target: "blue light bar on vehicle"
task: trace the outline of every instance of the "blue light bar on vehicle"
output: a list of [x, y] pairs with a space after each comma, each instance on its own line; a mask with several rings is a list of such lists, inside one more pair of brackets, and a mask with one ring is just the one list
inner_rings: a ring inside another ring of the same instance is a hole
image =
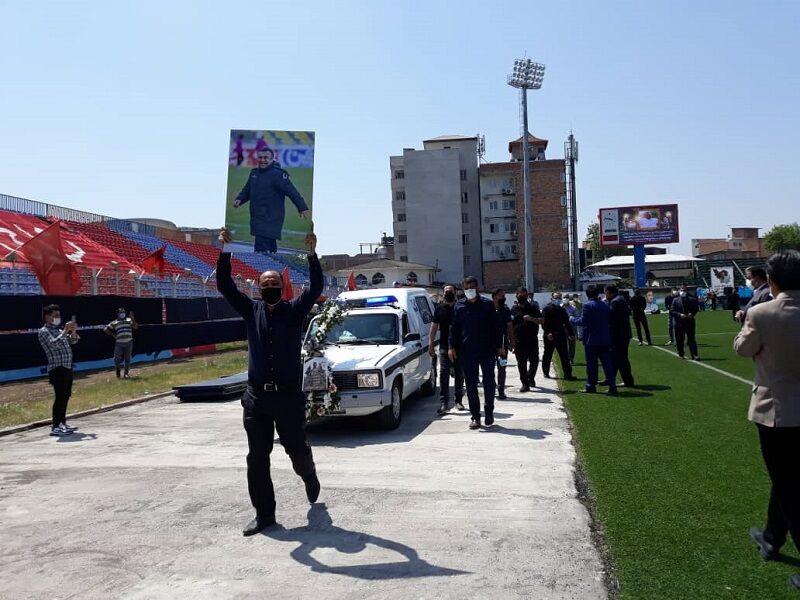
[[346, 300], [346, 305], [351, 308], [369, 308], [392, 305], [398, 304], [398, 299], [393, 295], [387, 295], [383, 296], [380, 296], [356, 299], [350, 299]]

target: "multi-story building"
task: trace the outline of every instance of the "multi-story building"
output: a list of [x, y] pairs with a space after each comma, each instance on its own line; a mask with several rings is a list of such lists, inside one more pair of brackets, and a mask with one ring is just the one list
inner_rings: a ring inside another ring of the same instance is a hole
[[765, 249], [763, 244], [764, 238], [759, 236], [759, 228], [751, 227], [732, 227], [729, 238], [710, 238], [692, 239], [692, 255], [699, 258], [714, 259], [731, 259], [764, 258], [769, 254]]
[[[522, 157], [522, 137], [508, 144], [511, 161], [500, 163], [488, 163], [480, 165], [480, 177], [483, 277], [486, 289], [498, 287], [512, 289], [524, 282], [524, 254], [525, 250]], [[545, 153], [549, 141], [529, 135], [530, 155], [531, 204], [534, 245], [534, 277], [537, 290], [547, 286], [570, 287], [570, 261], [566, 163], [563, 159], [547, 160]]]
[[423, 150], [405, 148], [402, 155], [390, 157], [391, 184], [395, 258], [400, 261], [426, 264], [437, 267], [439, 281], [460, 282], [464, 275], [473, 275], [481, 280], [482, 262], [478, 159], [477, 154], [478, 140], [476, 136], [448, 135], [423, 141]]

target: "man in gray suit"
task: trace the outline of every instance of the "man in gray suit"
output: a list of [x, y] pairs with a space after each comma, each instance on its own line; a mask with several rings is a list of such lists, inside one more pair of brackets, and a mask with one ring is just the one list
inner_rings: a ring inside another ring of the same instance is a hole
[[[788, 250], [774, 255], [767, 261], [766, 274], [774, 299], [751, 307], [748, 311], [741, 331], [734, 340], [734, 348], [739, 355], [754, 358], [756, 370], [748, 418], [757, 425], [763, 458], [772, 484], [765, 529], [751, 528], [750, 535], [758, 544], [762, 557], [768, 560], [775, 559], [789, 534], [800, 551], [800, 472], [797, 468], [797, 461], [800, 454], [800, 354], [797, 350], [797, 341], [800, 337], [800, 252]], [[800, 573], [790, 577], [790, 584], [800, 590]]]
[[745, 274], [747, 278], [747, 286], [753, 290], [753, 295], [744, 308], [738, 311], [735, 316], [736, 320], [743, 323], [748, 310], [754, 306], [773, 299], [767, 279], [766, 272], [763, 267], [753, 266], [745, 268]]

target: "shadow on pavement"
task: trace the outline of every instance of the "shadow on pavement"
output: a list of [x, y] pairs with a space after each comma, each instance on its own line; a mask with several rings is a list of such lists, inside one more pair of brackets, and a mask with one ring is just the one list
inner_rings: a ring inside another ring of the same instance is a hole
[[481, 429], [481, 433], [502, 434], [515, 436], [526, 437], [533, 440], [541, 440], [553, 434], [547, 431], [539, 429], [530, 429], [510, 428], [495, 424], [494, 427]]
[[[313, 504], [308, 513], [308, 525], [287, 530], [279, 524], [263, 531], [262, 535], [279, 541], [300, 543], [299, 547], [291, 551], [290, 556], [299, 563], [307, 566], [314, 572], [337, 574], [360, 579], [375, 580], [414, 578], [421, 577], [462, 575], [470, 572], [438, 567], [420, 558], [416, 550], [398, 542], [360, 532], [351, 531], [335, 526], [324, 503]], [[332, 566], [324, 564], [312, 556], [316, 549], [327, 548], [346, 554], [358, 554], [364, 551], [369, 544], [394, 552], [402, 556], [405, 560], [385, 563], [341, 566]]]
[[60, 443], [72, 442], [89, 441], [97, 439], [97, 434], [91, 433], [88, 434], [86, 433], [75, 432], [70, 435], [57, 437], [56, 441]]

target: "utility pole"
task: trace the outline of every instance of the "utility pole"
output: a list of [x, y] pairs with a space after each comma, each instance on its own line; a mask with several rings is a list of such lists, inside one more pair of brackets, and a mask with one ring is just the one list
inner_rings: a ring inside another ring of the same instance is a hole
[[575, 168], [575, 164], [578, 160], [578, 144], [571, 132], [565, 145], [565, 157], [568, 174], [567, 189], [570, 232], [569, 233], [570, 241], [569, 245], [570, 249], [570, 268], [572, 279], [573, 290], [577, 291], [580, 290], [580, 258], [578, 242], [577, 203], [576, 199]]

